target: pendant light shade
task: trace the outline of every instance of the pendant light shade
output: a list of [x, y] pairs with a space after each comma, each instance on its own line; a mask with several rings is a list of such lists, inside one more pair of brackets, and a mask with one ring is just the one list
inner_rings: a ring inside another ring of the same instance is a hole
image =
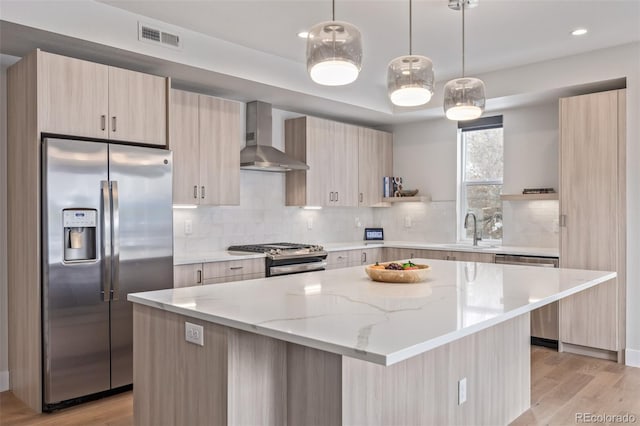
[[479, 118], [483, 113], [485, 106], [485, 87], [483, 81], [476, 78], [464, 77], [449, 81], [444, 88], [444, 108], [447, 118], [451, 120], [461, 121]]
[[449, 1], [449, 8], [456, 10], [461, 10], [462, 14], [462, 77], [449, 81], [444, 88], [444, 110], [447, 118], [451, 120], [462, 121], [476, 119], [482, 115], [485, 107], [485, 86], [482, 80], [475, 78], [465, 77], [465, 9], [477, 6], [477, 0]]
[[409, 107], [423, 105], [429, 102], [433, 94], [434, 77], [432, 60], [424, 56], [412, 55], [399, 57], [391, 61], [388, 67], [388, 76], [387, 80], [389, 97], [392, 103], [398, 106]]
[[307, 67], [310, 77], [314, 82], [322, 85], [335, 86], [345, 85], [351, 83], [357, 79], [362, 63], [362, 40], [360, 32], [356, 27], [349, 23], [337, 21], [328, 21], [317, 24], [310, 29], [307, 41]]
[[411, 107], [423, 105], [429, 102], [433, 94], [434, 76], [432, 61], [428, 57], [412, 54], [412, 1], [409, 0], [409, 55], [399, 57], [394, 59], [389, 63], [387, 77], [388, 94], [391, 101], [394, 105], [405, 107]]

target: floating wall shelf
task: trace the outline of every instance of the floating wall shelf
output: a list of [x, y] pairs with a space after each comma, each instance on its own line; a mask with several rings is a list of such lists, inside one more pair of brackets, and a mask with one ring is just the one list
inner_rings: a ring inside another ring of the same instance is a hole
[[542, 200], [559, 200], [559, 193], [542, 193], [540, 194], [503, 194], [500, 196], [501, 200], [506, 201], [521, 201]]
[[395, 203], [400, 202], [427, 202], [431, 201], [431, 197], [427, 195], [422, 195], [424, 196], [401, 197], [387, 197], [383, 198], [383, 202]]

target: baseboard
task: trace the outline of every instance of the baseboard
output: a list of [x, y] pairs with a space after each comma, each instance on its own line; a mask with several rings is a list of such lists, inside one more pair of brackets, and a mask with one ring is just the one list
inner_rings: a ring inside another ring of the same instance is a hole
[[563, 341], [559, 350], [562, 352], [566, 352], [581, 355], [602, 359], [614, 361], [618, 359], [617, 352], [602, 349], [570, 344]]
[[0, 371], [0, 392], [3, 392], [9, 390], [9, 371]]
[[627, 366], [640, 367], [640, 350], [630, 349], [627, 348], [625, 351], [625, 362]]

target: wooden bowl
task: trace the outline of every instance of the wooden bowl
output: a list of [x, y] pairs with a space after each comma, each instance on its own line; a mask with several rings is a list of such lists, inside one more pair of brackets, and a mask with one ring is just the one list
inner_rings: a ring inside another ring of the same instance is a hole
[[[415, 264], [419, 269], [405, 270], [398, 270], [376, 269], [370, 268], [375, 265], [369, 265], [365, 267], [365, 271], [370, 278], [375, 281], [389, 283], [417, 283], [425, 281], [431, 269], [432, 268], [428, 265]], [[380, 263], [379, 265], [385, 266], [392, 262]]]

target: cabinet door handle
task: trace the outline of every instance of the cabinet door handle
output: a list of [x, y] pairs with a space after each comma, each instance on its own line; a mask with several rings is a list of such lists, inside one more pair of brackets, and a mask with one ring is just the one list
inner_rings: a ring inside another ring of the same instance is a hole
[[362, 252], [361, 257], [361, 261], [362, 263], [366, 263], [367, 261], [367, 256], [366, 252]]
[[116, 132], [116, 116], [113, 116], [112, 119], [112, 131], [115, 132]]
[[566, 227], [566, 216], [565, 214], [561, 214], [559, 218], [559, 226], [562, 227]]
[[106, 128], [106, 115], [101, 115], [101, 129], [103, 132]]
[[202, 270], [197, 270], [197, 279], [196, 283], [199, 284], [203, 283], [202, 282]]
[[198, 197], [198, 187], [196, 184], [193, 188], [193, 195], [194, 199], [197, 199]]
[[330, 196], [329, 201], [334, 201], [333, 198], [333, 194], [335, 193], [331, 192], [330, 191]]
[[205, 199], [205, 186], [201, 186], [201, 198], [204, 199]]
[[362, 191], [359, 195], [359, 202], [361, 202], [362, 204], [363, 200], [363, 194]]
[[336, 258], [339, 260], [345, 259], [345, 256], [340, 255]]
[[244, 268], [243, 266], [233, 266], [235, 267], [231, 267], [228, 269], [233, 270], [240, 270]]
[[339, 199], [339, 192], [335, 192], [335, 201], [337, 202]]

